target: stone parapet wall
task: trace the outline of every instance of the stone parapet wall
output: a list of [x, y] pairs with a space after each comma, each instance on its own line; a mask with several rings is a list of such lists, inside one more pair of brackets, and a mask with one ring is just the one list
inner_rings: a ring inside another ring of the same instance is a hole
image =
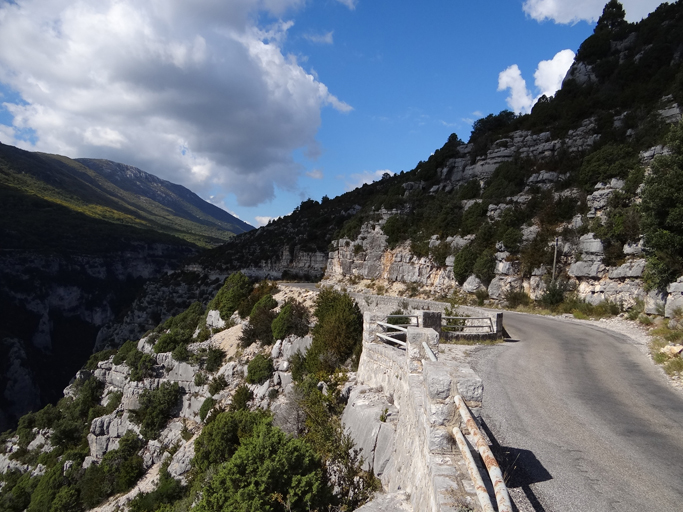
[[[363, 351], [357, 373], [357, 384], [370, 390], [380, 390], [397, 411], [398, 419], [395, 423], [392, 451], [379, 476], [385, 490], [390, 493], [405, 492], [410, 495], [410, 502], [414, 511], [429, 511], [438, 512], [455, 511], [466, 505], [478, 510], [473, 487], [461, 456], [449, 430], [462, 424], [454, 403], [454, 396], [461, 395], [471, 407], [480, 407], [483, 388], [480, 380], [472, 370], [452, 362], [428, 360], [424, 352], [423, 341], [438, 355], [439, 351], [439, 335], [435, 329], [408, 327], [406, 350], [375, 342], [375, 322], [387, 316], [366, 311], [364, 315]], [[371, 426], [357, 424], [355, 433], [350, 421], [346, 424], [354, 438], [362, 436]], [[346, 409], [357, 407], [351, 399]], [[345, 418], [352, 416], [345, 411]]]

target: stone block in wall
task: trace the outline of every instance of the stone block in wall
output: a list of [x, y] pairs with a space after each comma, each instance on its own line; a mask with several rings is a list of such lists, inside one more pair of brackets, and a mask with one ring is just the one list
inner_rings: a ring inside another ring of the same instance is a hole
[[459, 366], [455, 373], [456, 387], [458, 394], [461, 395], [465, 402], [469, 405], [481, 404], [483, 397], [483, 380], [468, 366]]
[[425, 361], [423, 371], [424, 381], [428, 396], [430, 400], [446, 400], [451, 397], [454, 381], [449, 364], [430, 361]]
[[452, 436], [446, 427], [429, 427], [428, 444], [428, 448], [430, 452], [440, 454], [453, 453], [455, 450], [455, 442]]
[[[419, 316], [418, 317], [419, 327], [426, 329], [434, 329], [437, 333], [441, 331], [441, 321], [442, 315], [440, 312], [432, 311], [419, 311], [415, 313]], [[433, 342], [432, 337], [428, 340], [423, 340], [432, 346]], [[438, 334], [436, 338], [437, 341], [435, 346], [438, 345]]]

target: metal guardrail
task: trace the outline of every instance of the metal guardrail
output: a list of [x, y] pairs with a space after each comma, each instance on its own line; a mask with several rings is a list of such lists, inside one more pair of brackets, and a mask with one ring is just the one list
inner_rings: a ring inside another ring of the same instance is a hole
[[426, 342], [423, 341], [422, 344], [425, 351], [425, 352], [431, 361], [437, 361], [437, 357]]
[[[491, 317], [465, 317], [443, 316], [441, 320], [446, 322], [442, 327], [445, 327], [449, 329], [464, 331], [468, 328], [476, 328], [478, 329], [485, 328], [489, 329], [489, 332], [494, 333], [495, 329]], [[464, 321], [462, 324], [450, 325], [448, 324], [448, 320]], [[483, 321], [483, 324], [467, 324], [468, 321]]]
[[[405, 337], [407, 331], [407, 327], [412, 326], [419, 326], [419, 317], [416, 315], [388, 315], [387, 319], [392, 318], [409, 319], [410, 323], [395, 324], [386, 322], [376, 322], [377, 325], [383, 329], [384, 333], [376, 333], [376, 336], [385, 343], [393, 343], [401, 347], [406, 347], [406, 342], [398, 337]], [[415, 323], [413, 323], [411, 319], [415, 319]]]
[[483, 512], [495, 512], [483, 480], [468, 446], [464, 436], [459, 428], [453, 428], [453, 433], [461, 453], [465, 461], [469, 473], [475, 487], [475, 490]]
[[[512, 506], [508, 492], [499, 466], [495, 458], [482, 435], [467, 406], [461, 396], [457, 395], [455, 398], [455, 402], [462, 418], [465, 422], [469, 431], [473, 437], [478, 451], [482, 458], [487, 469], [494, 488], [495, 495], [498, 506], [498, 512], [512, 512]], [[454, 428], [454, 433], [457, 442], [457, 435]]]

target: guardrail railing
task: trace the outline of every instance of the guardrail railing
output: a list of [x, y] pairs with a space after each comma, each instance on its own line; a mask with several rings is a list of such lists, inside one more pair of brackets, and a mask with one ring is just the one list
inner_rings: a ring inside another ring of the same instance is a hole
[[412, 326], [419, 326], [419, 317], [416, 315], [387, 315], [387, 320], [393, 318], [404, 319], [408, 319], [408, 323], [375, 322], [384, 332], [375, 334], [382, 341], [386, 343], [392, 343], [402, 347], [406, 347], [406, 341], [407, 327]]
[[491, 317], [466, 317], [444, 316], [442, 318], [442, 329], [446, 329], [450, 331], [459, 331], [464, 333], [467, 330], [477, 329], [477, 333], [482, 329], [486, 329], [487, 332], [494, 333], [495, 329]]
[[[473, 437], [475, 441], [476, 447], [488, 471], [493, 486], [498, 507], [498, 512], [512, 512], [512, 506], [508, 492], [499, 466], [494, 456], [482, 435], [478, 427], [462, 397], [458, 395], [454, 399], [458, 410], [470, 433]], [[472, 470], [470, 470], [474, 482], [481, 505], [484, 510], [493, 510], [487, 507], [486, 502], [491, 506], [488, 494], [484, 497], [478, 482], [483, 486], [483, 482], [475, 464], [474, 468], [478, 476], [472, 475]], [[469, 468], [468, 458], [467, 454], [471, 455], [463, 438], [461, 443], [462, 432], [456, 426], [453, 430], [454, 436]], [[485, 487], [483, 489], [485, 493]]]

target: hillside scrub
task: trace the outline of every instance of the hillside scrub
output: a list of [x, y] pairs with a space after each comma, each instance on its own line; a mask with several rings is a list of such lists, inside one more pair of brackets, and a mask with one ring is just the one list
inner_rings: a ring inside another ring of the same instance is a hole
[[249, 278], [240, 272], [236, 272], [227, 277], [223, 285], [216, 295], [209, 303], [207, 309], [210, 310], [218, 310], [223, 320], [228, 320], [237, 309], [242, 301], [246, 299], [252, 291], [253, 286]]
[[330, 288], [323, 288], [316, 299], [314, 313], [318, 321], [313, 330], [313, 342], [306, 355], [305, 362], [307, 372], [329, 374], [343, 365], [350, 359], [352, 366], [357, 366], [362, 348], [362, 315], [358, 306], [352, 298], [346, 293], [341, 293]]
[[652, 173], [645, 178], [641, 209], [643, 214], [642, 221], [648, 260], [645, 276], [645, 281], [649, 289], [666, 290], [666, 286], [683, 274], [683, 125], [680, 123], [672, 128], [667, 140], [667, 144], [672, 154], [656, 158], [652, 167]]
[[300, 336], [305, 336], [309, 331], [309, 313], [307, 308], [301, 303], [294, 299], [288, 299], [282, 307], [276, 318], [273, 321], [271, 327], [274, 340], [281, 340], [290, 335]]
[[177, 382], [172, 383], [164, 382], [156, 390], [144, 390], [139, 399], [140, 407], [133, 411], [132, 418], [135, 422], [141, 426], [141, 433], [146, 440], [156, 439], [171, 417], [173, 410], [178, 406], [181, 396], [181, 389]]
[[273, 376], [274, 370], [272, 359], [261, 354], [257, 354], [248, 364], [248, 370], [246, 378], [246, 382], [253, 384], [262, 384]]

